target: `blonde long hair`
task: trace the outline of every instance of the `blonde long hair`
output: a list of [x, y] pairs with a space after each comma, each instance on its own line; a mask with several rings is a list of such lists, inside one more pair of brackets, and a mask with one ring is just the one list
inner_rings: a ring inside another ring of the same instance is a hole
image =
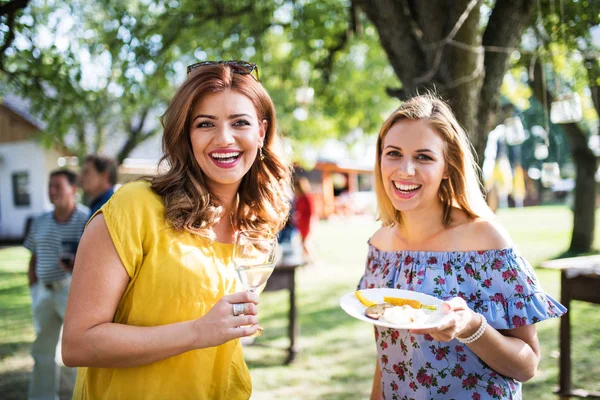
[[214, 235], [211, 228], [218, 223], [223, 212], [223, 204], [208, 188], [205, 175], [194, 157], [190, 139], [191, 116], [193, 108], [205, 95], [230, 90], [238, 92], [249, 98], [254, 105], [259, 121], [266, 120], [268, 124], [262, 149], [263, 159], [257, 158], [240, 183], [235, 211], [235, 228], [276, 233], [282, 228], [288, 215], [290, 206], [291, 166], [286, 157], [276, 126], [275, 109], [271, 99], [261, 84], [250, 75], [237, 73], [226, 65], [208, 65], [193, 70], [177, 91], [161, 120], [164, 129], [163, 138], [163, 156], [160, 162], [166, 164], [168, 171], [152, 179], [151, 188], [163, 198], [165, 206], [165, 218], [176, 230], [184, 230], [214, 240]]
[[448, 178], [441, 181], [439, 192], [439, 196], [443, 206], [443, 222], [447, 227], [451, 221], [451, 212], [453, 207], [460, 208], [471, 220], [479, 217], [488, 218], [494, 215], [486, 203], [482, 193], [483, 187], [477, 175], [479, 168], [473, 156], [474, 150], [465, 132], [459, 124], [449, 106], [439, 98], [432, 94], [418, 95], [408, 100], [392, 113], [384, 123], [379, 133], [377, 141], [377, 151], [375, 167], [375, 189], [378, 207], [378, 219], [382, 221], [383, 226], [402, 223], [401, 212], [395, 208], [385, 191], [381, 173], [381, 161], [385, 136], [394, 124], [403, 120], [424, 120], [428, 122], [430, 127], [441, 137], [445, 144], [444, 155]]

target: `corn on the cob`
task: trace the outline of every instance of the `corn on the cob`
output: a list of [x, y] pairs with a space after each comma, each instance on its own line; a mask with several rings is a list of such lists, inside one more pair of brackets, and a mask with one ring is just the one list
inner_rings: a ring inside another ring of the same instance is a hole
[[407, 305], [413, 308], [418, 309], [422, 308], [432, 310], [437, 310], [437, 306], [433, 305], [426, 305], [416, 300], [410, 299], [390, 297], [384, 296], [384, 302], [394, 305], [399, 306]]

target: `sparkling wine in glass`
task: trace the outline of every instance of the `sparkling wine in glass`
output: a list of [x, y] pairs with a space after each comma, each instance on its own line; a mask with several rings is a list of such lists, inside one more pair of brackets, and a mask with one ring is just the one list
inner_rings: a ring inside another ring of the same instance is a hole
[[[277, 236], [259, 231], [244, 230], [237, 233], [233, 254], [233, 262], [237, 273], [241, 282], [248, 290], [253, 292], [266, 283], [266, 282], [271, 275], [276, 265], [278, 252], [278, 247]], [[258, 336], [263, 333], [261, 326], [254, 336]]]

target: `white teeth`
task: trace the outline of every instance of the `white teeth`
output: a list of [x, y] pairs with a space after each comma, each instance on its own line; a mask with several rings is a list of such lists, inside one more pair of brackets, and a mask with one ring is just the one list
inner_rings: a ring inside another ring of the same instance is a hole
[[213, 158], [220, 159], [236, 157], [240, 155], [240, 152], [230, 152], [226, 153], [214, 153], [211, 155]]
[[394, 182], [394, 186], [399, 190], [404, 191], [410, 191], [418, 189], [422, 185], [404, 185]]

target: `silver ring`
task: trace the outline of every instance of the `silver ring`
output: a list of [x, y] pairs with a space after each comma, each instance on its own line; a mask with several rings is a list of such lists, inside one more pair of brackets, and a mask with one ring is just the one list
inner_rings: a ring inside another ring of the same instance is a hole
[[232, 303], [233, 310], [233, 314], [234, 316], [238, 316], [244, 314], [245, 306], [245, 304], [243, 303], [234, 303], [233, 305]]

